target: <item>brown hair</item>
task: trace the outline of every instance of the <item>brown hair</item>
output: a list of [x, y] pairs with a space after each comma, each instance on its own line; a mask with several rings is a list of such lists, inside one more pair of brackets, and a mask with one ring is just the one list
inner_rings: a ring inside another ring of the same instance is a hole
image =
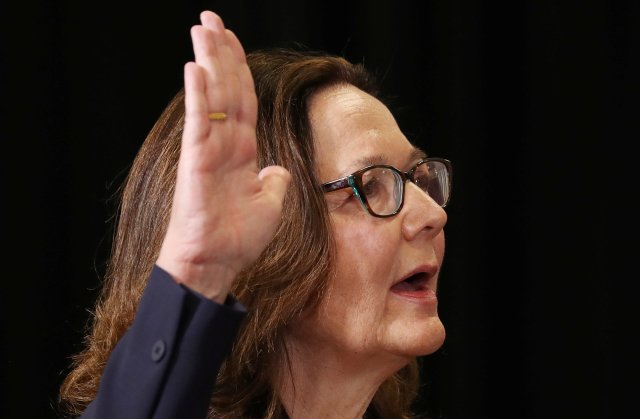
[[[315, 173], [314, 146], [307, 105], [308, 98], [319, 89], [336, 84], [350, 84], [377, 97], [378, 92], [371, 75], [360, 64], [352, 64], [343, 58], [297, 48], [259, 51], [248, 54], [247, 58], [254, 78], [258, 100], [258, 167], [278, 164], [288, 169], [293, 177], [284, 201], [282, 219], [274, 238], [256, 262], [243, 271], [235, 281], [232, 292], [249, 310], [231, 353], [221, 367], [211, 403], [210, 417], [271, 418], [286, 417], [275, 384], [288, 364], [285, 340], [287, 326], [299, 315], [316, 307], [323, 295], [333, 265], [334, 249], [326, 204]], [[138, 303], [158, 254], [168, 221], [184, 120], [184, 94], [181, 90], [163, 112], [147, 137], [135, 159], [121, 192], [117, 226], [103, 287], [92, 317], [92, 326], [85, 340], [86, 348], [73, 358], [73, 369], [63, 383], [61, 390], [62, 407], [71, 414], [79, 414], [96, 395], [101, 374], [111, 351], [133, 320]], [[383, 383], [372, 401], [368, 415], [393, 419], [407, 417], [418, 386], [417, 362], [413, 362]]]

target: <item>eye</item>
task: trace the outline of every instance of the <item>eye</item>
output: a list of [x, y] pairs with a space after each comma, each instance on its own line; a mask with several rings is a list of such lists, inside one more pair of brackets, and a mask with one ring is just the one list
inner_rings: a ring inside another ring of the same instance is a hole
[[426, 191], [428, 188], [430, 181], [430, 177], [428, 173], [424, 173], [426, 174], [422, 174], [415, 176], [414, 177], [414, 183], [420, 187], [422, 189]]
[[414, 173], [413, 178], [413, 182], [423, 190], [427, 192], [432, 179], [432, 175], [429, 170], [426, 164], [421, 164]]
[[370, 199], [374, 197], [380, 193], [380, 189], [382, 188], [382, 184], [377, 176], [372, 176], [366, 179], [366, 183], [363, 184], [363, 191], [366, 197]]

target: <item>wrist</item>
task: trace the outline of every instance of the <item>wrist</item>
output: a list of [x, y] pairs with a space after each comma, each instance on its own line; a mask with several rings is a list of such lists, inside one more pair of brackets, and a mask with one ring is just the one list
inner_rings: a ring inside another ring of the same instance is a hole
[[230, 291], [231, 285], [237, 274], [226, 266], [222, 265], [214, 264], [205, 265], [164, 259], [161, 255], [155, 264], [171, 275], [176, 282], [220, 304], [224, 303]]

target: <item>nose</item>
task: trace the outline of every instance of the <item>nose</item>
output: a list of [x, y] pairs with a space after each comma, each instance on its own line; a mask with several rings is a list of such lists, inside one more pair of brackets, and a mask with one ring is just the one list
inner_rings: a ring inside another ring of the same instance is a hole
[[400, 213], [402, 216], [402, 233], [406, 240], [410, 241], [416, 238], [421, 232], [425, 232], [430, 239], [437, 236], [443, 229], [447, 221], [447, 215], [444, 209], [438, 204], [425, 192], [412, 182], [405, 183], [405, 192], [403, 208]]

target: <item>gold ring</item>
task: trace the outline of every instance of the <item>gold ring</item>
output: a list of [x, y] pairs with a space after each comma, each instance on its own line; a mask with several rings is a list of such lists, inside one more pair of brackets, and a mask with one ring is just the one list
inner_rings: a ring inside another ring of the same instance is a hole
[[227, 118], [227, 114], [223, 112], [214, 112], [208, 114], [208, 119], [211, 120], [224, 120]]

